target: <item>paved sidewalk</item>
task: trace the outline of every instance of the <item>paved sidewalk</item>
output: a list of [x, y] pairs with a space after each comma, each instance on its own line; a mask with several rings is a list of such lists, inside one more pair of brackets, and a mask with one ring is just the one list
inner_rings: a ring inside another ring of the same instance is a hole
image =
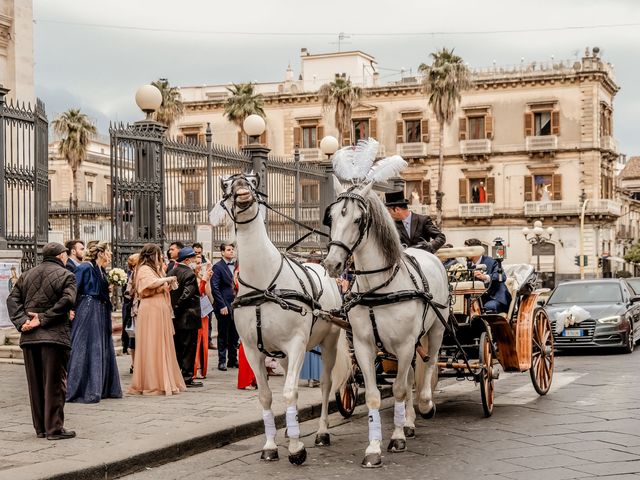
[[[32, 425], [24, 367], [20, 365], [0, 364], [0, 478], [22, 479], [55, 478], [100, 478], [111, 477], [131, 470], [131, 466], [142, 463], [156, 463], [163, 459], [176, 459], [186, 455], [227, 444], [263, 432], [261, 410], [255, 390], [236, 390], [237, 369], [222, 373], [216, 369], [217, 359], [214, 350], [210, 355], [209, 364], [213, 366], [203, 388], [191, 389], [174, 397], [147, 397], [126, 395], [121, 399], [106, 399], [97, 404], [67, 404], [65, 408], [65, 427], [76, 430], [78, 438], [56, 442], [36, 438]], [[299, 391], [300, 421], [319, 416], [320, 392], [318, 388], [301, 387]], [[270, 377], [270, 383], [274, 392], [274, 412], [277, 417], [285, 412], [282, 394], [283, 377]], [[130, 356], [120, 356], [118, 362], [124, 392], [130, 384]]]

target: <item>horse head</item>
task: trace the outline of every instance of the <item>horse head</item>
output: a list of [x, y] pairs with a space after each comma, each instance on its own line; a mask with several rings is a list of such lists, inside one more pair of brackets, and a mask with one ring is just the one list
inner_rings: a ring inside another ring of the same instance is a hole
[[334, 183], [339, 194], [336, 201], [326, 209], [324, 223], [330, 227], [330, 239], [328, 253], [323, 263], [328, 272], [333, 278], [342, 274], [349, 258], [359, 246], [367, 234], [371, 223], [371, 219], [368, 196], [373, 184], [357, 185], [345, 190], [337, 180]]
[[252, 220], [257, 216], [260, 199], [264, 194], [258, 190], [260, 182], [258, 174], [252, 173], [240, 173], [220, 178], [222, 193], [223, 191], [223, 198], [220, 204], [225, 211], [229, 214], [235, 223], [247, 223], [246, 219]]

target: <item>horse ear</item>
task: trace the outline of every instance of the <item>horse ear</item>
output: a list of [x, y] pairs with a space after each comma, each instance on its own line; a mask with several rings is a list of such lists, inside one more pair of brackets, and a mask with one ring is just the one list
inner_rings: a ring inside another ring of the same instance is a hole
[[334, 189], [337, 195], [339, 195], [345, 192], [346, 190], [344, 187], [335, 175], [332, 175], [333, 179], [333, 181]]
[[220, 175], [219, 178], [221, 189], [222, 191], [226, 193], [226, 188], [225, 183], [229, 176], [224, 176]]
[[370, 192], [371, 191], [373, 186], [373, 182], [369, 182], [359, 191], [361, 192], [359, 192], [362, 197], [366, 197]]

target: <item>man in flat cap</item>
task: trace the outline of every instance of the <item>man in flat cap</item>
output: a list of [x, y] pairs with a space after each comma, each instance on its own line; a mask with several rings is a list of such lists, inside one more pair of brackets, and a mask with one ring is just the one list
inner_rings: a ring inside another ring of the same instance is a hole
[[44, 262], [22, 274], [6, 301], [12, 322], [21, 333], [20, 343], [23, 353], [31, 406], [33, 424], [38, 438], [46, 438], [50, 440], [61, 440], [75, 437], [75, 432], [64, 429], [64, 410], [66, 391], [67, 365], [71, 346], [70, 337], [71, 324], [69, 314], [75, 303], [76, 295], [76, 282], [75, 275], [66, 270], [67, 250], [65, 246], [59, 243], [53, 242], [45, 245], [42, 252]]
[[431, 219], [428, 215], [423, 215], [411, 212], [408, 207], [408, 201], [404, 196], [404, 191], [393, 192], [385, 193], [385, 205], [391, 216], [396, 223], [396, 227], [400, 236], [401, 243], [407, 247], [420, 248], [433, 253], [443, 246], [446, 240], [445, 236], [433, 223]]

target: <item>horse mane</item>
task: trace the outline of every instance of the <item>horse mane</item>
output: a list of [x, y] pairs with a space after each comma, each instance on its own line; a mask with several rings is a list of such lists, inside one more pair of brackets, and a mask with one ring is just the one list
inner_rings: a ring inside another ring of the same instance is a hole
[[367, 196], [367, 200], [369, 204], [369, 211], [371, 218], [371, 225], [369, 230], [369, 234], [376, 239], [385, 255], [394, 263], [400, 261], [403, 254], [403, 250], [399, 235], [395, 224], [382, 201], [376, 193], [370, 191]]

